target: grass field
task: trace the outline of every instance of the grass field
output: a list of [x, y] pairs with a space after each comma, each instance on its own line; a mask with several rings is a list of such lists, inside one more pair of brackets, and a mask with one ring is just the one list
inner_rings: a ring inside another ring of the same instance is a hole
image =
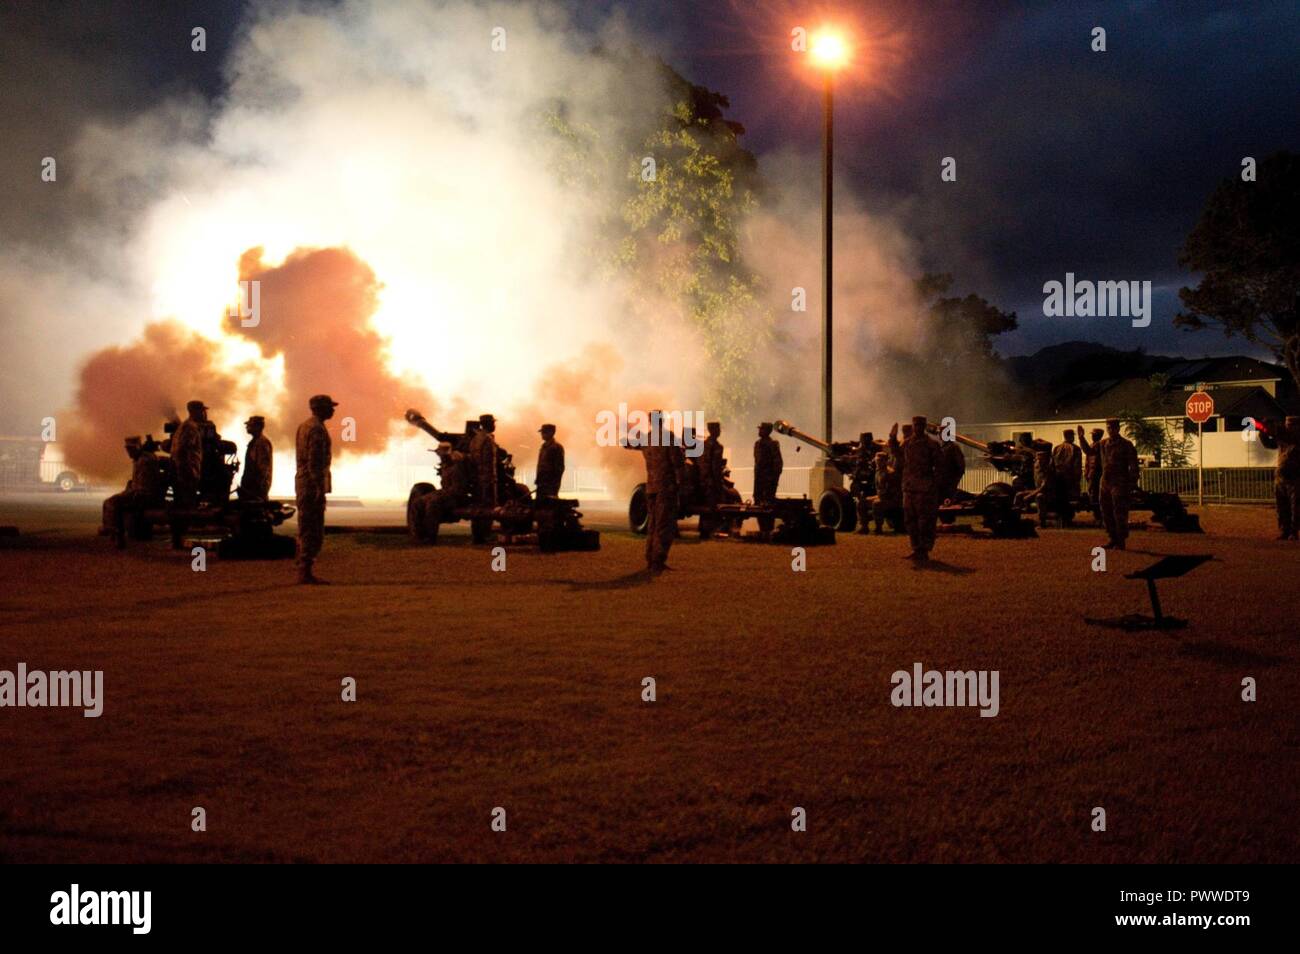
[[[931, 570], [911, 566], [904, 538], [841, 536], [837, 546], [808, 550], [807, 572], [792, 572], [790, 549], [731, 541], [698, 543], [689, 531], [671, 553], [676, 571], [650, 582], [642, 574], [642, 541], [621, 530], [615, 512], [592, 521], [606, 531], [601, 553], [549, 555], [511, 549], [504, 573], [461, 532], [428, 550], [390, 532], [332, 533], [318, 568], [331, 587], [295, 588], [290, 564], [211, 561], [203, 574], [161, 540], [118, 554], [93, 534], [98, 501], [0, 497], [0, 524], [18, 524], [22, 535], [0, 540], [0, 669], [103, 669], [104, 716], [85, 719], [79, 709], [0, 709], [0, 861], [736, 861], [1297, 862], [1300, 545], [1275, 542], [1271, 513], [1257, 508], [1207, 508], [1204, 537], [1138, 530], [1102, 574], [1090, 568], [1101, 535], [1087, 526], [1021, 541], [941, 534]], [[893, 708], [890, 675], [919, 662], [927, 668], [1000, 671], [1000, 714], [982, 719], [974, 708]], [[1133, 633], [1085, 625], [1082, 618], [1147, 610], [1144, 585], [1122, 577], [1164, 553], [1204, 553], [1216, 560], [1160, 587], [1166, 610], [1191, 622], [1179, 633]], [[331, 521], [396, 524], [398, 512], [331, 510]], [[341, 679], [357, 679], [357, 702], [341, 701]], [[507, 809], [507, 832], [490, 830], [493, 807]], [[807, 832], [791, 831], [793, 807], [807, 809]], [[1258, 681], [1258, 702], [1241, 701], [1245, 676]], [[643, 677], [657, 680], [657, 702], [641, 701]], [[206, 809], [207, 831], [191, 831], [192, 807]], [[1107, 831], [1090, 829], [1096, 806], [1106, 809]]]

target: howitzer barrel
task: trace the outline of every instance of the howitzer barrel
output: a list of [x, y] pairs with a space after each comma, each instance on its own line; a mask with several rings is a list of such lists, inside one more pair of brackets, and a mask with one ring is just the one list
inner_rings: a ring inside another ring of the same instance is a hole
[[773, 427], [778, 433], [795, 438], [828, 454], [832, 452], [831, 445], [797, 428], [785, 420], [778, 420], [774, 422]]
[[[953, 438], [956, 442], [980, 451], [986, 453], [990, 453], [990, 446], [986, 443], [964, 435], [960, 433], [954, 433]], [[932, 434], [940, 434], [940, 426], [934, 423], [927, 423], [927, 430]]]
[[408, 409], [404, 415], [407, 422], [427, 433], [436, 439], [441, 440], [439, 433], [424, 417], [420, 412], [414, 409]]

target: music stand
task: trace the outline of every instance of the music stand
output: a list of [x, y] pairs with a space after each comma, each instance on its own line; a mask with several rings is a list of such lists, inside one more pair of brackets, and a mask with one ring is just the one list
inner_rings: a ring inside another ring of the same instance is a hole
[[1085, 618], [1085, 623], [1124, 629], [1129, 631], [1154, 629], [1158, 630], [1181, 629], [1187, 626], [1186, 620], [1164, 615], [1162, 609], [1155, 583], [1156, 579], [1181, 577], [1202, 564], [1213, 559], [1212, 555], [1167, 555], [1145, 569], [1124, 575], [1126, 579], [1145, 579], [1154, 616], [1130, 614], [1115, 619], [1099, 619]]

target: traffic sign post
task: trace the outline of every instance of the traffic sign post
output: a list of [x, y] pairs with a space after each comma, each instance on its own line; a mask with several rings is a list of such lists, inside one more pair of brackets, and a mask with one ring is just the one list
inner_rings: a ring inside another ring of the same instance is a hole
[[1187, 418], [1198, 425], [1198, 508], [1204, 508], [1203, 470], [1204, 446], [1203, 441], [1203, 425], [1214, 415], [1214, 402], [1211, 396], [1199, 386], [1197, 390], [1187, 398], [1185, 410]]

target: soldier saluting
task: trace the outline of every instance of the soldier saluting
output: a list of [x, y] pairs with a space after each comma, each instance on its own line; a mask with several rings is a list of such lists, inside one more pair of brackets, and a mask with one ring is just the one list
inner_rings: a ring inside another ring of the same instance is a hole
[[297, 563], [299, 584], [316, 584], [326, 582], [314, 576], [313, 566], [322, 546], [327, 493], [332, 491], [331, 475], [332, 441], [324, 423], [334, 416], [336, 404], [328, 395], [314, 395], [309, 401], [311, 416], [298, 427], [296, 435], [296, 464], [295, 487], [297, 507], [298, 531]]
[[902, 457], [902, 484], [904, 519], [912, 548], [909, 558], [923, 562], [927, 560], [934, 545], [939, 502], [938, 493], [944, 467], [941, 447], [927, 435], [927, 419], [923, 416], [914, 416], [910, 433], [899, 448], [897, 422], [891, 430], [889, 440], [891, 449]]
[[272, 479], [272, 444], [264, 435], [265, 420], [263, 416], [251, 416], [244, 424], [251, 438], [246, 448], [243, 472], [238, 490], [240, 501], [267, 502]]
[[536, 470], [536, 492], [538, 498], [546, 497], [554, 498], [559, 496], [562, 479], [565, 469], [565, 454], [563, 446], [555, 439], [556, 428], [554, 424], [546, 423], [538, 430], [544, 440], [539, 449]]

